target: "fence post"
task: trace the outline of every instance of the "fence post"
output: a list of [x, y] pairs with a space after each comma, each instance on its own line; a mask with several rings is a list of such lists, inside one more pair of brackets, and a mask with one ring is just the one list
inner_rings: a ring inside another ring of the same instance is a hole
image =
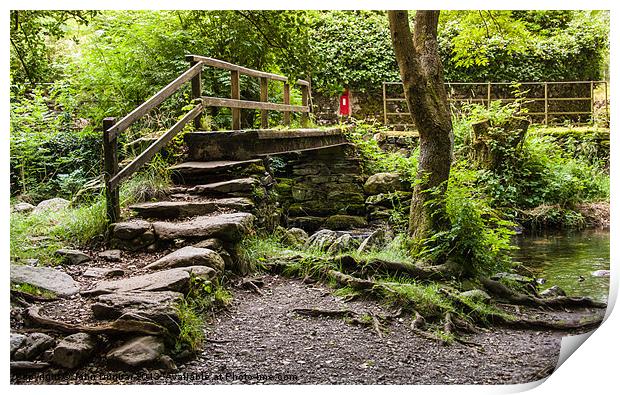
[[[301, 87], [302, 101], [302, 105], [308, 107], [309, 103], [310, 89], [309, 85], [302, 85]], [[309, 113], [303, 112], [301, 114], [301, 124], [304, 128], [308, 126], [309, 117]]]
[[547, 127], [548, 123], [548, 83], [546, 82], [544, 82], [544, 108], [545, 124]]
[[[231, 73], [231, 98], [238, 100], [240, 99], [240, 75], [239, 71], [233, 70]], [[241, 130], [241, 113], [239, 108], [231, 108], [232, 116], [232, 130]]]
[[594, 122], [594, 82], [592, 81], [590, 81], [590, 108], [591, 118], [591, 122]]
[[[284, 104], [289, 105], [290, 103], [290, 85], [286, 82], [284, 83], [283, 96]], [[290, 124], [290, 112], [285, 110], [284, 115], [284, 125], [289, 126]]]
[[387, 113], [387, 102], [386, 89], [386, 85], [384, 81], [382, 85], [383, 101], [384, 119], [384, 125], [386, 125], [388, 124]]
[[[199, 99], [202, 95], [202, 88], [201, 71], [197, 75], [193, 77], [191, 81], [192, 99]], [[201, 128], [201, 115], [199, 114], [193, 121], [194, 126], [197, 131]], [[190, 67], [195, 66], [198, 62], [194, 61], [193, 58], [190, 61]]]
[[[268, 77], [260, 77], [260, 102], [268, 102]], [[265, 129], [268, 128], [268, 110], [260, 110], [261, 118], [261, 128]]]
[[491, 96], [491, 83], [489, 80], [487, 83], [487, 108], [490, 108]]
[[110, 223], [116, 223], [120, 218], [120, 199], [118, 186], [114, 188], [111, 188], [109, 181], [112, 177], [118, 173], [119, 169], [118, 163], [117, 140], [116, 136], [110, 139], [110, 132], [108, 131], [116, 122], [115, 118], [109, 117], [103, 119], [103, 144], [104, 166], [104, 178], [106, 202], [106, 210], [107, 218]]
[[605, 93], [605, 100], [606, 118], [607, 116], [606, 120], [607, 124], [609, 121], [609, 111], [608, 92], [608, 85], [607, 81], [604, 81]]

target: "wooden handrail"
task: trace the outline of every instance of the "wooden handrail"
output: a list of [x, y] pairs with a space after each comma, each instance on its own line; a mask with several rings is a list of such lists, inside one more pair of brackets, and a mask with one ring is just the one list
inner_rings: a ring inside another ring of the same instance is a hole
[[196, 118], [201, 113], [204, 108], [203, 102], [200, 102], [182, 118], [165, 133], [161, 136], [138, 156], [109, 180], [109, 184], [110, 188], [115, 189], [122, 180], [130, 176], [150, 160], [170, 141], [184, 128], [186, 124]]
[[207, 97], [202, 97], [202, 101], [206, 107], [212, 106], [215, 107], [224, 107], [240, 109], [270, 110], [292, 112], [292, 111], [305, 113], [309, 112], [308, 106], [289, 105], [276, 103], [234, 99]]
[[166, 99], [176, 92], [184, 83], [189, 81], [201, 72], [203, 66], [199, 63], [189, 69], [134, 110], [124, 117], [109, 129], [108, 130], [108, 137], [111, 141], [138, 119], [160, 104]]
[[[278, 81], [287, 82], [288, 78], [284, 76], [280, 75], [256, 70], [237, 65], [220, 60], [212, 58], [196, 55], [186, 55], [186, 60], [196, 62], [201, 62], [209, 66], [231, 71], [236, 71], [242, 74], [249, 76], [261, 78], [266, 78]], [[302, 80], [300, 79], [295, 82], [297, 85], [308, 86], [310, 85], [308, 81]]]

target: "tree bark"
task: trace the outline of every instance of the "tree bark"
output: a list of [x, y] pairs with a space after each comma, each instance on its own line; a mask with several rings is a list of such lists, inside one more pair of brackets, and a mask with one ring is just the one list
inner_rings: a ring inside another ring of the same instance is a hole
[[405, 96], [410, 113], [419, 133], [420, 154], [418, 164], [418, 177], [420, 182], [415, 185], [411, 205], [409, 225], [409, 234], [412, 239], [419, 240], [426, 238], [436, 231], [444, 230], [449, 224], [444, 211], [443, 197], [447, 187], [452, 157], [453, 143], [452, 124], [443, 77], [443, 68], [438, 51], [437, 30], [439, 11], [417, 11], [413, 35], [410, 30], [407, 11], [388, 11], [392, 42], [404, 87]]

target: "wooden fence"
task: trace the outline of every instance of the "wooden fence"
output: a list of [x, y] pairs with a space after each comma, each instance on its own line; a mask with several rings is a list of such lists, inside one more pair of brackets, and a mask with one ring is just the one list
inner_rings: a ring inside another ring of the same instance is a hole
[[[455, 108], [459, 108], [463, 103], [477, 103], [488, 106], [493, 101], [509, 102], [516, 100], [515, 89], [515, 84], [519, 86], [519, 90], [524, 93], [522, 97], [529, 111], [528, 113], [534, 120], [547, 125], [557, 120], [562, 120], [569, 117], [578, 121], [593, 121], [597, 115], [598, 102], [595, 98], [595, 91], [600, 91], [602, 106], [602, 116], [609, 120], [609, 106], [608, 85], [607, 81], [561, 81], [559, 82], [483, 82], [479, 83], [447, 82], [448, 100]], [[407, 108], [401, 82], [383, 82], [383, 102], [384, 124], [389, 125], [411, 125], [410, 115]], [[398, 123], [390, 122], [395, 118], [406, 121]]]
[[[216, 59], [197, 55], [187, 55], [186, 60], [190, 62], [190, 68], [161, 90], [120, 120], [113, 118], [104, 118], [103, 124], [104, 178], [105, 185], [107, 217], [110, 222], [116, 222], [120, 217], [120, 205], [119, 188], [122, 181], [133, 174], [149, 161], [192, 120], [196, 128], [200, 128], [200, 116], [207, 107], [231, 107], [232, 119], [232, 130], [238, 130], [241, 126], [241, 109], [253, 109], [261, 111], [261, 128], [268, 128], [268, 111], [280, 111], [284, 113], [283, 121], [286, 125], [290, 124], [290, 112], [302, 112], [302, 124], [306, 124], [308, 119], [307, 115], [311, 110], [309, 103], [311, 91], [309, 81], [299, 80], [293, 82], [301, 88], [302, 106], [290, 104], [290, 84], [288, 77], [247, 68]], [[176, 92], [187, 82], [191, 82], [191, 90], [195, 106], [175, 124], [124, 168], [119, 170], [118, 157], [118, 136], [134, 123]], [[202, 96], [202, 69], [207, 66], [230, 71], [231, 85], [231, 98]], [[242, 100], [240, 96], [240, 74], [260, 79], [260, 101]], [[283, 82], [283, 103], [273, 103], [268, 101], [268, 84], [270, 80]]]

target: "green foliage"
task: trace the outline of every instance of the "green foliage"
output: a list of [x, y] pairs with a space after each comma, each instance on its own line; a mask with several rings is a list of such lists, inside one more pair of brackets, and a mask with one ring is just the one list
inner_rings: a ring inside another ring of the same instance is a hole
[[199, 350], [204, 340], [205, 318], [207, 314], [228, 307], [232, 301], [232, 294], [218, 283], [213, 283], [198, 277], [192, 277], [190, 280], [190, 286], [188, 292], [177, 306], [177, 312], [179, 319], [179, 333], [175, 340], [174, 351], [178, 353], [186, 350], [192, 352]]
[[492, 208], [489, 199], [482, 193], [475, 188], [477, 173], [467, 169], [462, 165], [453, 166], [445, 197], [437, 196], [437, 200], [443, 199], [443, 206], [451, 227], [448, 230], [437, 232], [421, 242], [422, 246], [418, 254], [421, 259], [433, 262], [441, 262], [449, 259], [455, 261], [464, 270], [466, 275], [473, 276], [481, 274], [488, 274], [507, 269], [512, 263], [508, 252], [513, 249], [510, 238], [514, 233], [515, 224], [504, 219], [502, 213]]
[[36, 297], [48, 299], [54, 299], [58, 297], [54, 292], [43, 289], [31, 284], [25, 283], [11, 283], [11, 291], [16, 291], [34, 296]]

